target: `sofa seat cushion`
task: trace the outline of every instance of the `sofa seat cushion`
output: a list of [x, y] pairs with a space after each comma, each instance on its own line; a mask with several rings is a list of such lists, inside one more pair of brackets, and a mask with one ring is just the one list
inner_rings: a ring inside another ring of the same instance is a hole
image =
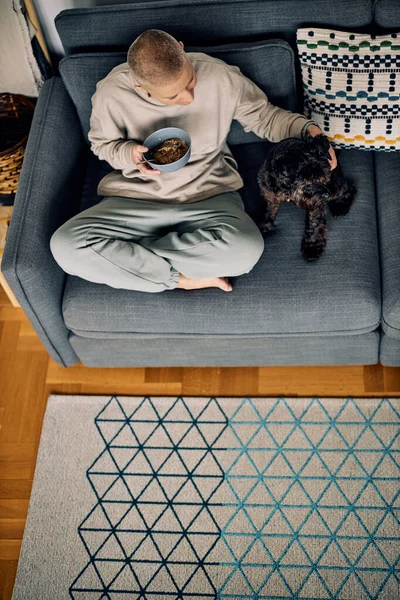
[[[67, 280], [63, 304], [63, 313], [67, 327], [78, 335], [86, 337], [134, 337], [138, 333], [165, 335], [176, 334], [284, 335], [322, 335], [357, 334], [375, 330], [380, 320], [380, 280], [374, 188], [373, 153], [356, 150], [341, 150], [337, 153], [346, 176], [356, 184], [358, 191], [355, 203], [346, 217], [335, 219], [329, 214], [327, 219], [329, 232], [327, 249], [318, 261], [308, 264], [301, 255], [300, 250], [306, 213], [290, 202], [280, 207], [277, 220], [277, 231], [265, 238], [265, 252], [250, 273], [233, 279], [233, 293], [226, 293], [216, 289], [208, 289], [187, 291], [177, 290], [154, 294], [117, 289], [101, 284], [95, 284], [70, 275]], [[234, 147], [240, 170], [247, 184], [242, 193], [250, 213], [259, 205], [257, 187], [254, 182], [256, 172], [265, 156], [266, 143], [255, 143]]]
[[381, 259], [382, 279], [382, 326], [388, 336], [400, 339], [400, 211], [400, 152], [375, 154], [375, 174], [377, 189], [378, 216]]

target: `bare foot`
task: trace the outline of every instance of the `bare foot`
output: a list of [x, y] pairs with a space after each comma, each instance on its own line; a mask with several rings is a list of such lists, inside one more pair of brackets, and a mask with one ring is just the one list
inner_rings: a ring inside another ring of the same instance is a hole
[[179, 277], [179, 282], [175, 289], [184, 289], [188, 290], [193, 289], [199, 289], [213, 287], [217, 287], [227, 292], [232, 291], [232, 287], [227, 278], [188, 278], [180, 274]]

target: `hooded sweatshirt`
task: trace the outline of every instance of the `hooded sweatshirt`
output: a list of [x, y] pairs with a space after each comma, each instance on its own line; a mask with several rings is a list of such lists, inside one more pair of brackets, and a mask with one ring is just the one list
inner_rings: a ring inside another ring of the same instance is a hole
[[[252, 132], [275, 143], [287, 137], [301, 137], [302, 128], [308, 121], [305, 116], [282, 109], [271, 104], [265, 94], [236, 67], [202, 53], [188, 52], [187, 56], [196, 71], [197, 83], [194, 89], [194, 100], [188, 105], [166, 105], [134, 87], [136, 83], [127, 63], [119, 64], [102, 80], [98, 82], [92, 100], [89, 137], [92, 151], [102, 160], [106, 161], [115, 169], [100, 181], [97, 193], [102, 196], [119, 196], [170, 203], [196, 202], [227, 191], [239, 190], [244, 185], [239, 173], [237, 164], [226, 142], [233, 118], [239, 121], [246, 132]], [[191, 138], [191, 155], [187, 164], [176, 172], [164, 173], [151, 177], [141, 173], [133, 162], [131, 152], [133, 145], [142, 143], [153, 132], [164, 127], [178, 127], [188, 132]]]

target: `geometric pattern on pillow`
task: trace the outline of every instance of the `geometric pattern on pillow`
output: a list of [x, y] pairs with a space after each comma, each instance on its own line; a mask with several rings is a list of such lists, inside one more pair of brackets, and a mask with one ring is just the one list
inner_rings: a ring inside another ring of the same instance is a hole
[[345, 148], [354, 148], [393, 151], [400, 149], [400, 33], [389, 33], [385, 35], [363, 34], [316, 28], [299, 28], [297, 32], [297, 47], [301, 67], [304, 101], [304, 114], [318, 124], [333, 146]]

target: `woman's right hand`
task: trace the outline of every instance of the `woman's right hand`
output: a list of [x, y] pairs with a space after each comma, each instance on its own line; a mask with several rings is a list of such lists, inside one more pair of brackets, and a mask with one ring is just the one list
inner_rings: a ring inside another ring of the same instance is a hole
[[148, 148], [142, 145], [137, 144], [132, 147], [131, 154], [132, 160], [137, 166], [138, 170], [143, 174], [150, 176], [155, 176], [161, 173], [160, 171], [152, 168], [148, 163], [140, 164], [136, 164], [144, 160], [143, 156], [143, 152], [147, 152]]

